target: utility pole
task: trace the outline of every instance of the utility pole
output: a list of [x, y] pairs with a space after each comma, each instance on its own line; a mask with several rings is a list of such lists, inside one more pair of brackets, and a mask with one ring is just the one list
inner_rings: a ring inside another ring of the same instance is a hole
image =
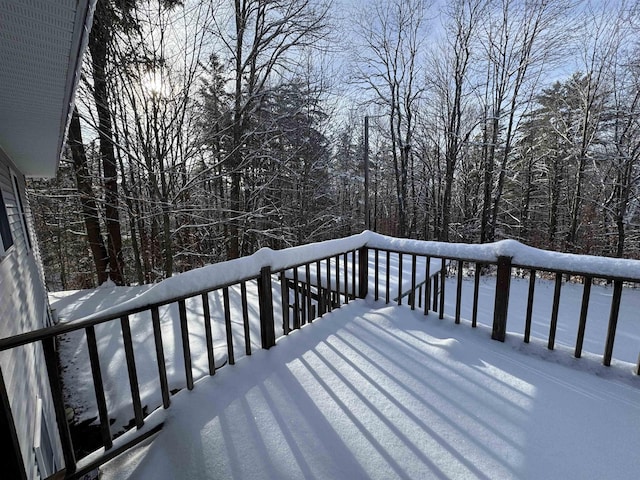
[[364, 121], [364, 205], [365, 225], [365, 229], [370, 230], [369, 206], [369, 116], [365, 114]]

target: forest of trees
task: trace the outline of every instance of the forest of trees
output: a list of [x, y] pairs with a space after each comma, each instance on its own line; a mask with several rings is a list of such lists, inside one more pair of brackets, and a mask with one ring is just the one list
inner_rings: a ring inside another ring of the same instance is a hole
[[[98, 0], [65, 152], [56, 179], [30, 181], [30, 200], [50, 290], [92, 287], [109, 279], [117, 284], [146, 284], [195, 267], [253, 253], [262, 247], [280, 248], [357, 233], [366, 228], [394, 236], [455, 242], [489, 242], [509, 237], [539, 248], [640, 259], [640, 8], [635, 1], [613, 0], [335, 0]], [[368, 158], [368, 181], [365, 185], [364, 158]]]

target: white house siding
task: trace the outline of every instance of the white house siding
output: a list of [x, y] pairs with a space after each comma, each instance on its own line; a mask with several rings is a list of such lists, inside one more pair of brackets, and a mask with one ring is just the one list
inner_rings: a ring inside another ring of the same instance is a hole
[[[24, 233], [18, 205], [14, 193], [12, 171], [17, 176], [24, 206], [28, 216], [30, 211], [24, 192], [24, 177], [0, 149], [0, 184], [15, 244], [0, 258], [0, 337], [6, 337], [40, 328], [48, 323], [48, 310], [45, 290], [34, 231], [31, 229], [32, 249], [28, 245]], [[27, 474], [32, 478], [38, 478], [34, 451], [35, 427], [38, 398], [42, 399], [43, 416], [54, 443], [52, 447], [57, 456], [57, 463], [60, 467], [63, 463], [53, 407], [50, 397], [46, 367], [40, 343], [18, 348], [11, 351], [0, 353], [0, 367], [3, 373]]]

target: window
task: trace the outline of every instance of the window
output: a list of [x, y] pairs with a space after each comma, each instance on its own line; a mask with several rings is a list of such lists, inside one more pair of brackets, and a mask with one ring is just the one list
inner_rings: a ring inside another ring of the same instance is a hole
[[23, 202], [22, 197], [19, 186], [18, 178], [16, 174], [12, 172], [13, 184], [14, 189], [14, 193], [19, 211], [21, 224], [28, 248], [32, 250], [32, 246], [31, 237], [27, 225], [27, 219]]
[[9, 221], [5, 205], [3, 196], [2, 195], [2, 191], [0, 191], [0, 255], [4, 254], [13, 244], [13, 239], [10, 228]]

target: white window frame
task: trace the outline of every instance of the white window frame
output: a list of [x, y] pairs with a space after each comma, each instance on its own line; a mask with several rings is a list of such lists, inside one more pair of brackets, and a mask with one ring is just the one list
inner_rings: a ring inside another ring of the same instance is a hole
[[16, 173], [11, 169], [11, 178], [12, 186], [15, 198], [16, 207], [19, 215], [26, 248], [29, 253], [32, 249], [32, 240], [30, 232], [28, 229], [26, 213], [24, 206], [23, 198], [21, 194], [19, 186], [20, 184], [19, 179]]
[[0, 206], [1, 211], [0, 216], [6, 220], [6, 225], [7, 231], [9, 234], [10, 245], [6, 246], [5, 241], [0, 235], [0, 258], [4, 257], [13, 247], [15, 243], [15, 240], [12, 233], [5, 201], [1, 189], [0, 192], [0, 199], [1, 197]]
[[51, 439], [48, 425], [44, 416], [43, 402], [41, 398], [37, 396], [36, 407], [36, 413], [34, 421], [34, 442], [33, 446], [37, 467], [41, 478], [46, 478], [56, 472], [57, 467], [56, 458]]

